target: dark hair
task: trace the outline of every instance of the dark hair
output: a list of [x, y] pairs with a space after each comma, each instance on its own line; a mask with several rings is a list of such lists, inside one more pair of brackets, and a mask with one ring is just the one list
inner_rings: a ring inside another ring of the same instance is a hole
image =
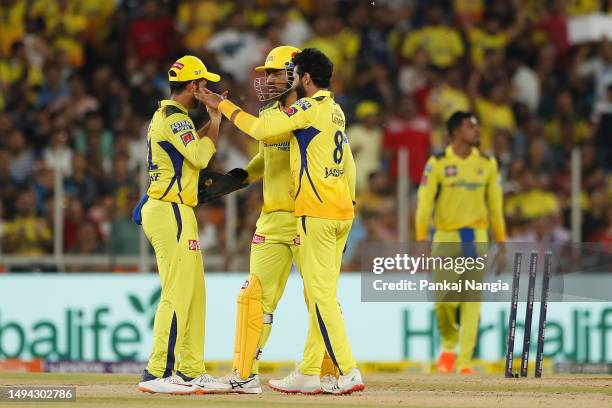
[[292, 60], [297, 67], [298, 73], [300, 76], [307, 72], [316, 86], [320, 88], [327, 88], [330, 86], [331, 78], [333, 71], [333, 64], [329, 58], [319, 50], [314, 48], [306, 48], [294, 56]]
[[[194, 79], [196, 80], [182, 81], [183, 82], [175, 81], [169, 81], [170, 88], [171, 92], [171, 94], [179, 94], [183, 92], [190, 83], [195, 82], [197, 86], [197, 84], [202, 80], [200, 79]], [[170, 71], [169, 75], [171, 76], [175, 72], [171, 71]]]
[[448, 135], [452, 137], [454, 131], [460, 127], [465, 119], [475, 118], [475, 116], [472, 112], [460, 111], [455, 111], [449, 118], [446, 122], [446, 126]]

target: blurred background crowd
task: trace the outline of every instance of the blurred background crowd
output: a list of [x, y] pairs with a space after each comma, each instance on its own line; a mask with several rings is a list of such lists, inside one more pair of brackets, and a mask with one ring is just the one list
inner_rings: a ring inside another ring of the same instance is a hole
[[[610, 182], [612, 126], [612, 41], [571, 45], [568, 38], [568, 18], [593, 12], [612, 13], [612, 1], [586, 0], [232, 0], [0, 0], [0, 254], [52, 254], [54, 172], [58, 167], [64, 173], [65, 211], [63, 250], [68, 254], [137, 254], [139, 229], [129, 218], [140, 193], [139, 172], [145, 159], [147, 125], [160, 100], [169, 96], [166, 72], [173, 61], [187, 52], [201, 57], [210, 71], [222, 73], [223, 80], [212, 89], [229, 91], [229, 97], [256, 113], [260, 105], [253, 90], [254, 66], [262, 64], [269, 49], [283, 44], [321, 49], [334, 62], [333, 92], [347, 115], [347, 133], [358, 168], [357, 201], [358, 211], [345, 258], [345, 269], [358, 269], [360, 248], [367, 241], [396, 241], [398, 237], [397, 203], [398, 150], [408, 148], [412, 218], [416, 191], [428, 155], [442, 151], [447, 143], [443, 122], [454, 110], [474, 110], [481, 120], [481, 150], [496, 157], [501, 170], [509, 239], [520, 242], [569, 242], [570, 151], [580, 148], [582, 175], [582, 241], [612, 242], [612, 186]], [[261, 202], [261, 186], [256, 184], [239, 193], [235, 231], [226, 229], [226, 200], [197, 208], [202, 251], [223, 256], [221, 270], [248, 270], [248, 250]], [[220, 171], [245, 166], [256, 152], [257, 144], [225, 122], [212, 166]], [[197, 125], [207, 119], [203, 109], [192, 113]], [[231, 249], [228, 243], [228, 233], [233, 235]]]

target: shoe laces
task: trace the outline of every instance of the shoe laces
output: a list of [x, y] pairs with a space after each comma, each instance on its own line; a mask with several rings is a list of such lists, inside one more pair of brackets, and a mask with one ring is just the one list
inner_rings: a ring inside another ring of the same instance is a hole
[[162, 383], [163, 382], [174, 384], [186, 384], [186, 382], [180, 377], [176, 375], [171, 375], [173, 376], [166, 377], [161, 379]]
[[230, 373], [229, 373], [218, 379], [218, 381], [223, 383], [227, 383], [232, 380], [238, 377], [237, 373], [235, 371]]
[[329, 383], [336, 382], [336, 377], [330, 374], [326, 374], [321, 378], [321, 382]]
[[213, 377], [209, 374], [202, 374], [194, 379], [193, 381], [203, 383], [212, 383], [216, 382], [215, 378]]

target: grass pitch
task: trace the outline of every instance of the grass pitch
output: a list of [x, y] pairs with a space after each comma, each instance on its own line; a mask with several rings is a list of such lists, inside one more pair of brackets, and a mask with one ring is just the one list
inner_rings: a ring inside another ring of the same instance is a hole
[[[318, 395], [314, 396], [288, 395], [277, 393], [265, 386], [262, 395], [191, 395], [187, 396], [149, 395], [136, 390], [139, 375], [99, 374], [64, 374], [0, 373], [0, 386], [75, 386], [77, 390], [77, 401], [58, 403], [0, 401], [1, 407], [66, 407], [70, 408], [85, 407], [200, 407], [204, 406], [241, 408], [264, 407], [306, 407], [321, 408], [382, 406], [423, 407], [492, 407], [496, 408], [545, 407], [559, 408], [570, 407], [612, 407], [612, 378], [608, 376], [572, 376], [560, 375], [539, 379], [505, 379], [498, 376], [469, 376], [426, 374], [365, 374], [366, 390], [349, 396]], [[269, 376], [263, 376], [262, 385], [267, 382]]]

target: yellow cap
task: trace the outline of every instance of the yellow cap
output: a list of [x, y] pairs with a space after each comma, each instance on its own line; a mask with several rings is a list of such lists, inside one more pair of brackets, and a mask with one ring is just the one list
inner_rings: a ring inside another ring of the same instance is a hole
[[186, 55], [174, 62], [168, 72], [168, 79], [172, 82], [185, 82], [203, 78], [212, 82], [217, 82], [221, 79], [220, 75], [207, 71], [207, 69], [203, 62], [197, 57], [189, 55]]
[[277, 47], [271, 50], [268, 55], [263, 66], [259, 66], [255, 68], [255, 71], [262, 71], [268, 69], [284, 69], [288, 67], [292, 67], [292, 59], [296, 54], [301, 52], [301, 50], [295, 47], [285, 45]]
[[368, 101], [361, 102], [356, 109], [356, 116], [359, 121], [366, 117], [372, 115], [378, 114], [380, 111], [380, 105], [375, 102], [366, 100]]

